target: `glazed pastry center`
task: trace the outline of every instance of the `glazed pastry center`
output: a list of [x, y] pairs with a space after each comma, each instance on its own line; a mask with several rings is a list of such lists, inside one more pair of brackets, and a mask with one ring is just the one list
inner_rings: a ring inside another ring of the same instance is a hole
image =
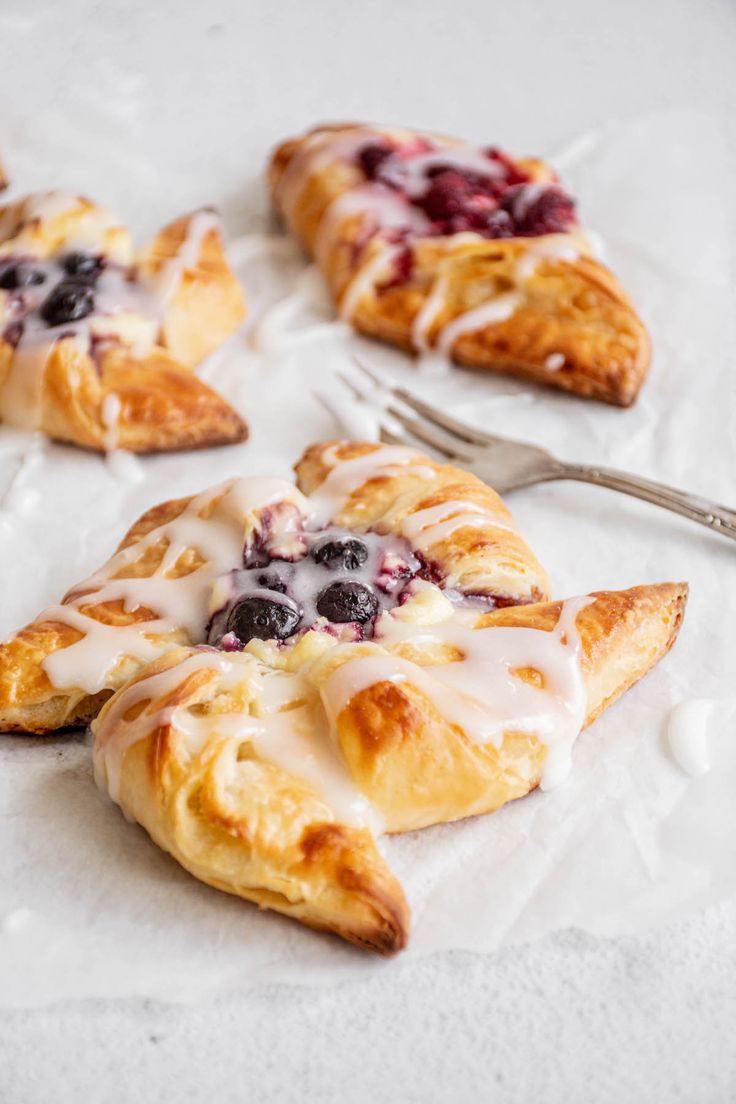
[[461, 232], [473, 232], [485, 238], [529, 237], [568, 231], [575, 223], [574, 202], [558, 184], [538, 184], [509, 157], [496, 148], [454, 151], [452, 147], [437, 151], [425, 140], [406, 148], [383, 140], [365, 144], [357, 153], [357, 161], [368, 180], [396, 192], [429, 219], [428, 234], [446, 235]]
[[346, 639], [359, 640], [372, 635], [376, 617], [400, 603], [407, 585], [422, 567], [406, 541], [396, 537], [332, 529], [315, 533], [301, 532], [291, 543], [290, 556], [280, 549], [280, 537], [274, 536], [256, 548], [246, 549], [244, 566], [215, 581], [212, 601], [218, 605], [208, 629], [207, 642], [228, 651], [240, 650], [252, 639], [284, 640], [315, 627]]

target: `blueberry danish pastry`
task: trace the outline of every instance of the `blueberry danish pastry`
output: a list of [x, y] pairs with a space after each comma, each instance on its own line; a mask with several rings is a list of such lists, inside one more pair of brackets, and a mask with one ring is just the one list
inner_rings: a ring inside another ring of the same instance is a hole
[[565, 776], [579, 731], [664, 656], [678, 634], [687, 586], [668, 583], [551, 602], [546, 576], [497, 494], [474, 476], [403, 447], [333, 442], [311, 446], [297, 464], [297, 481], [238, 478], [194, 497], [158, 505], [137, 521], [109, 563], [0, 647], [0, 723], [5, 729], [40, 733], [92, 720], [96, 777], [115, 801], [188, 870], [205, 882], [381, 953], [394, 953], [406, 944], [410, 914], [401, 888], [376, 845], [376, 837], [487, 812]]
[[233, 408], [191, 370], [238, 328], [245, 314], [243, 293], [227, 262], [218, 221], [212, 212], [201, 210], [172, 223], [135, 256], [129, 233], [112, 214], [81, 197], [54, 192], [30, 196], [0, 208], [0, 421], [43, 431], [53, 438], [97, 450], [121, 448], [141, 453], [236, 442], [247, 437], [247, 427]]

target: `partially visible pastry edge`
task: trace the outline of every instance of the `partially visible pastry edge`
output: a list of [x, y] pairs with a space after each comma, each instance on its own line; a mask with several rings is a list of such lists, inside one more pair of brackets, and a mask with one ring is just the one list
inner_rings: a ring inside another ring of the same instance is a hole
[[[402, 889], [378, 850], [370, 832], [333, 822], [311, 822], [304, 828], [288, 866], [281, 870], [258, 858], [256, 845], [249, 841], [247, 825], [224, 818], [222, 812], [208, 807], [217, 799], [205, 776], [206, 799], [193, 814], [188, 798], [202, 780], [194, 767], [184, 770], [176, 760], [176, 725], [165, 723], [128, 749], [121, 766], [119, 803], [127, 818], [132, 818], [144, 828], [154, 842], [198, 880], [214, 888], [299, 921], [316, 930], [331, 932], [362, 948], [389, 957], [406, 947], [411, 915]], [[196, 832], [187, 834], [185, 819], [194, 816], [200, 818], [206, 831], [214, 831], [217, 844], [204, 855], [196, 854]], [[145, 681], [148, 672], [175, 669], [179, 660], [192, 653], [185, 648], [156, 661], [137, 675], [134, 682]], [[294, 888], [293, 899], [268, 884], [247, 884], [250, 865], [261, 867], [263, 881], [283, 881]], [[224, 876], [217, 866], [236, 866], [242, 861], [244, 880]], [[93, 727], [95, 734], [104, 721], [104, 714]], [[300, 897], [296, 891], [299, 884], [304, 891]], [[105, 769], [97, 776], [105, 780]]]
[[[564, 368], [550, 371], [543, 359], [531, 359], [521, 354], [526, 342], [527, 331], [523, 305], [501, 327], [493, 325], [463, 335], [454, 343], [450, 356], [457, 364], [482, 371], [493, 371], [571, 393], [583, 398], [590, 398], [623, 408], [631, 406], [635, 401], [647, 377], [651, 361], [651, 339], [646, 328], [631, 305], [625, 300], [619, 303], [619, 309], [625, 317], [636, 343], [631, 364], [608, 366], [597, 364], [577, 338], [572, 324], [565, 340], [566, 351]], [[417, 354], [412, 337], [412, 318], [393, 318], [375, 310], [375, 301], [366, 295], [358, 305], [350, 323], [361, 334], [401, 349], [408, 354]]]

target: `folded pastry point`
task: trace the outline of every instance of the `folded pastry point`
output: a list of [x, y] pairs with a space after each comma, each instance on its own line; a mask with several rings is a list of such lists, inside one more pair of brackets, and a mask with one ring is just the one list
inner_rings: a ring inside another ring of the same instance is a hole
[[165, 282], [167, 292], [161, 316], [159, 338], [160, 344], [182, 363], [192, 368], [218, 348], [237, 328], [247, 315], [242, 287], [230, 268], [225, 251], [220, 221], [214, 210], [202, 209], [180, 218], [168, 225], [138, 255], [138, 268], [141, 274], [154, 282]]
[[599, 592], [583, 598], [500, 609], [481, 616], [472, 627], [459, 626], [453, 617], [418, 630], [412, 623], [378, 626], [375, 644], [329, 652], [313, 673], [353, 779], [384, 817], [388, 832], [405, 831], [494, 810], [538, 786], [553, 787], [568, 773], [572, 748], [578, 733], [658, 662], [677, 638], [687, 596], [687, 584], [663, 583], [617, 592]]
[[[351, 824], [335, 813], [321, 788], [300, 775], [301, 761], [316, 761], [327, 777], [340, 774], [339, 763], [331, 764], [329, 740], [316, 748], [315, 721], [300, 696], [306, 692], [298, 676], [263, 675], [253, 656], [185, 648], [170, 653], [144, 669], [108, 702], [93, 725], [95, 769], [98, 782], [132, 819], [144, 826], [154, 841], [199, 879], [217, 888], [295, 918], [312, 927], [332, 931], [363, 948], [387, 955], [404, 948], [410, 915], [404, 894], [377, 848], [371, 831], [355, 815]], [[338, 794], [350, 814], [350, 782], [337, 777], [326, 787], [328, 796]], [[283, 702], [282, 709], [268, 715], [269, 678]]]
[[436, 350], [464, 364], [515, 375], [625, 407], [633, 402], [649, 368], [650, 338], [616, 277], [596, 259], [591, 243], [577, 221], [573, 203], [549, 166], [536, 159], [512, 159], [498, 149], [473, 147], [454, 139], [397, 128], [347, 124], [319, 127], [300, 138], [287, 140], [274, 151], [268, 171], [273, 204], [321, 266], [341, 313], [361, 332], [421, 354]]
[[0, 209], [0, 418], [18, 426], [41, 429], [54, 438], [98, 450], [122, 448], [145, 452], [238, 442], [247, 437], [247, 427], [234, 408], [188, 371], [238, 328], [246, 312], [242, 292], [227, 263], [218, 222], [212, 211], [197, 212], [170, 224], [136, 260], [129, 233], [112, 214], [82, 198], [61, 193], [34, 195]]

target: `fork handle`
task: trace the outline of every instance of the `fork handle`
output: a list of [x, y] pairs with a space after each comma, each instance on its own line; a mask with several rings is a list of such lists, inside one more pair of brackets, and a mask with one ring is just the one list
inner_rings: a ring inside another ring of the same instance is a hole
[[562, 464], [551, 477], [555, 479], [570, 479], [606, 487], [638, 498], [677, 513], [731, 539], [736, 541], [736, 511], [730, 509], [705, 499], [656, 482], [604, 467], [570, 464]]

